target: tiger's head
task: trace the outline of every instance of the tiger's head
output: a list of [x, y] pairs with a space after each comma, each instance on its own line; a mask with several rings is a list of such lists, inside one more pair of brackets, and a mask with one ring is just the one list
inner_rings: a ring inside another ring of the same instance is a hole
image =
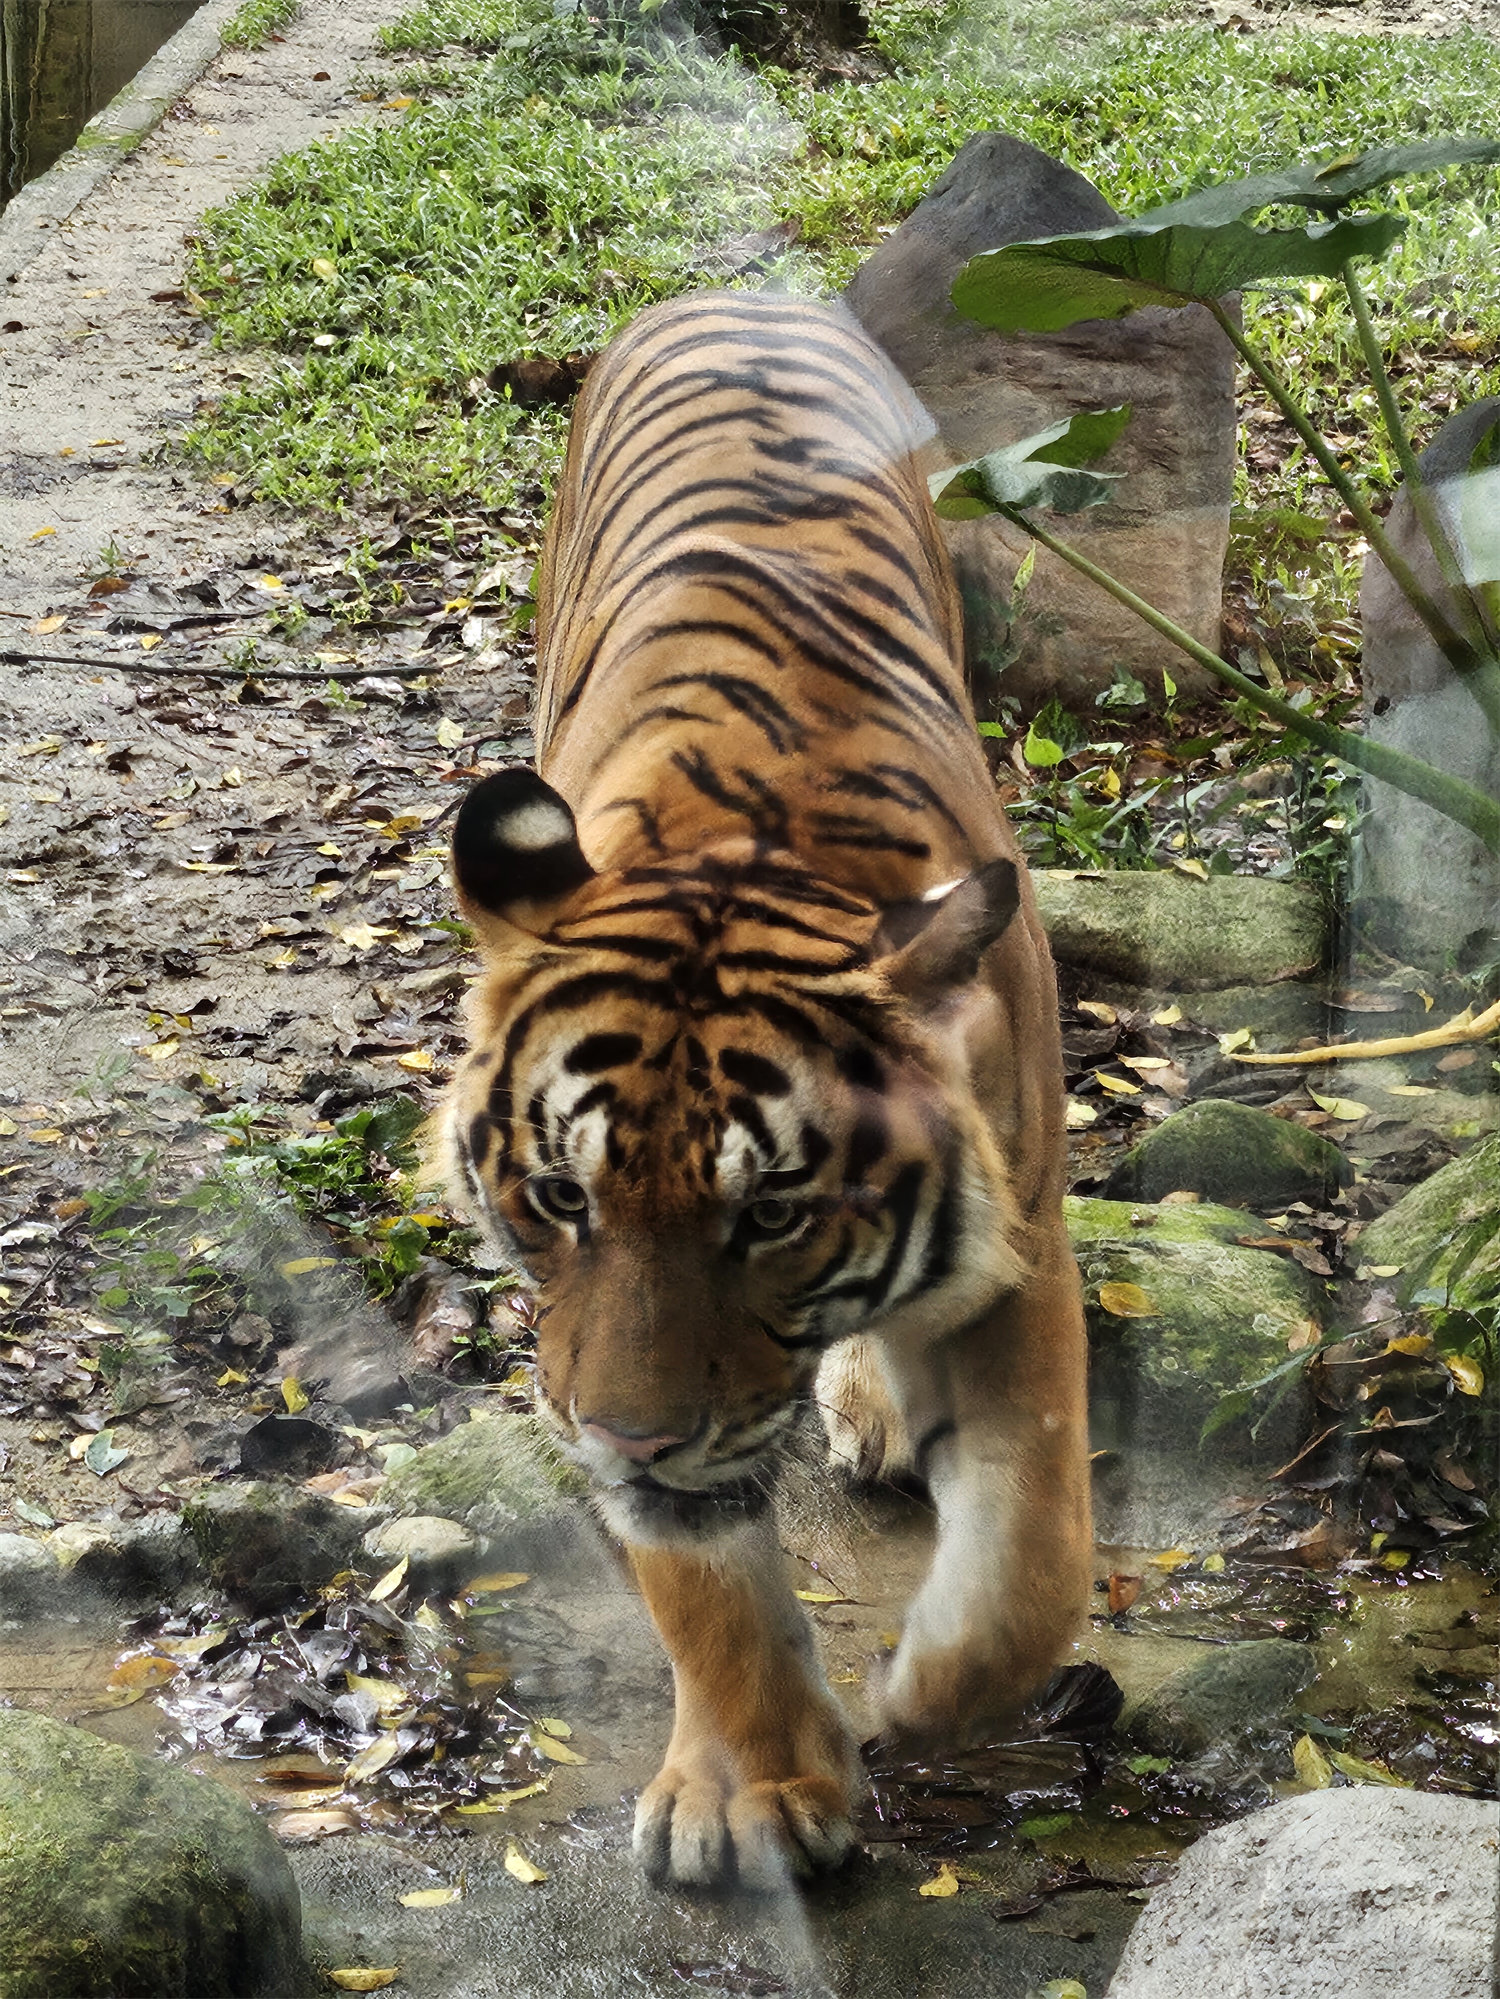
[[474, 787], [455, 822], [453, 872], [486, 969], [471, 1005], [470, 1048], [449, 1092], [444, 1134], [452, 1182], [505, 1259], [526, 1271], [538, 1291], [538, 1398], [569, 1452], [593, 1477], [614, 1527], [636, 1541], [720, 1532], [766, 1505], [776, 1457], [809, 1393], [822, 1351], [844, 1335], [872, 1327], [920, 1344], [925, 1326], [964, 1323], [1022, 1275], [1005, 1167], [967, 1071], [967, 1044], [994, 1039], [978, 963], [1017, 909], [1016, 868], [1002, 858], [925, 897], [883, 908], [750, 847], [597, 874], [584, 856], [568, 804], [530, 770], [506, 770]]

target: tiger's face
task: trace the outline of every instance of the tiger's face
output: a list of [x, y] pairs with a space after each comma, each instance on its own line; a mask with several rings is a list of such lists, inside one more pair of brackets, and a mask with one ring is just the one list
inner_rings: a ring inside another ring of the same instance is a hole
[[[527, 1271], [539, 1293], [538, 1397], [569, 1451], [599, 1485], [613, 1525], [634, 1539], [721, 1531], [766, 1505], [774, 1466], [830, 1343], [877, 1322], [917, 1338], [926, 1319], [948, 1326], [1014, 1280], [1003, 1171], [986, 1132], [954, 1121], [968, 1095], [945, 1087], [940, 1039], [924, 1033], [890, 973], [904, 956], [885, 914], [870, 907], [821, 931], [804, 884], [768, 886], [743, 866], [716, 878], [712, 865], [596, 876], [581, 859], [568, 809], [529, 772], [502, 773], [455, 834], [456, 874], [486, 949], [487, 977], [476, 992], [470, 1052], [452, 1088], [446, 1126], [456, 1179], [505, 1258]], [[547, 892], [508, 900], [501, 915], [478, 897], [499, 824], [501, 845], [554, 830], [558, 839], [518, 850], [547, 864], [532, 876]]]

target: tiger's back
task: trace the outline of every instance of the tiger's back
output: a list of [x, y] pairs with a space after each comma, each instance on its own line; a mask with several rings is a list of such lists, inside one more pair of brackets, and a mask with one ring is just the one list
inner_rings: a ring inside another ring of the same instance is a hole
[[834, 1860], [849, 1842], [850, 1744], [780, 1573], [767, 1497], [800, 1408], [815, 1392], [843, 1457], [869, 1471], [900, 1460], [926, 1477], [943, 1525], [885, 1692], [893, 1727], [956, 1734], [1008, 1712], [1053, 1662], [1080, 1612], [1089, 1556], [1081, 1304], [1062, 1225], [1062, 1090], [1051, 962], [963, 693], [958, 603], [918, 463], [922, 413], [867, 336], [837, 310], [784, 297], [701, 294], [652, 310], [617, 337], [591, 372], [576, 413], [539, 590], [538, 766], [477, 785], [455, 828], [455, 875], [487, 968], [448, 1114], [454, 1172], [477, 1214], [540, 1291], [538, 1401], [596, 1484], [674, 1659], [679, 1714], [665, 1769], [641, 1800], [636, 1841], [654, 1877], [767, 1883], [782, 1868]]

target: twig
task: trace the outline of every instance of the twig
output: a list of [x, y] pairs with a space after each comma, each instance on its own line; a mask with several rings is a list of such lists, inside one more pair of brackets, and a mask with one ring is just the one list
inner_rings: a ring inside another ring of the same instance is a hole
[[131, 657], [106, 658], [97, 656], [47, 654], [0, 647], [0, 661], [18, 664], [30, 663], [172, 677], [202, 677], [253, 681], [276, 680], [320, 683], [358, 680], [373, 677], [421, 677], [443, 670], [440, 661], [423, 664], [388, 664], [308, 671], [254, 666], [240, 667], [165, 663]]
[[1281, 1066], [1319, 1064], [1352, 1059], [1368, 1059], [1407, 1054], [1481, 1040], [1500, 1030], [1500, 1001], [1475, 1016], [1469, 1007], [1445, 1025], [1410, 1035], [1276, 1054], [1234, 1054], [1232, 1059], [1242, 1063]]

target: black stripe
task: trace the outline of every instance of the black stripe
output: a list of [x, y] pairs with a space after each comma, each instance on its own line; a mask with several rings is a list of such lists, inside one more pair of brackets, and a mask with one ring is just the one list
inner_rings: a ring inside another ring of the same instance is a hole
[[642, 1051], [642, 1040], [634, 1033], [601, 1031], [590, 1034], [572, 1048], [566, 1059], [565, 1069], [573, 1075], [591, 1074], [635, 1060]]
[[759, 1096], [783, 1097], [790, 1093], [791, 1078], [778, 1064], [753, 1051], [730, 1047], [721, 1050], [718, 1057], [719, 1068], [730, 1081]]

